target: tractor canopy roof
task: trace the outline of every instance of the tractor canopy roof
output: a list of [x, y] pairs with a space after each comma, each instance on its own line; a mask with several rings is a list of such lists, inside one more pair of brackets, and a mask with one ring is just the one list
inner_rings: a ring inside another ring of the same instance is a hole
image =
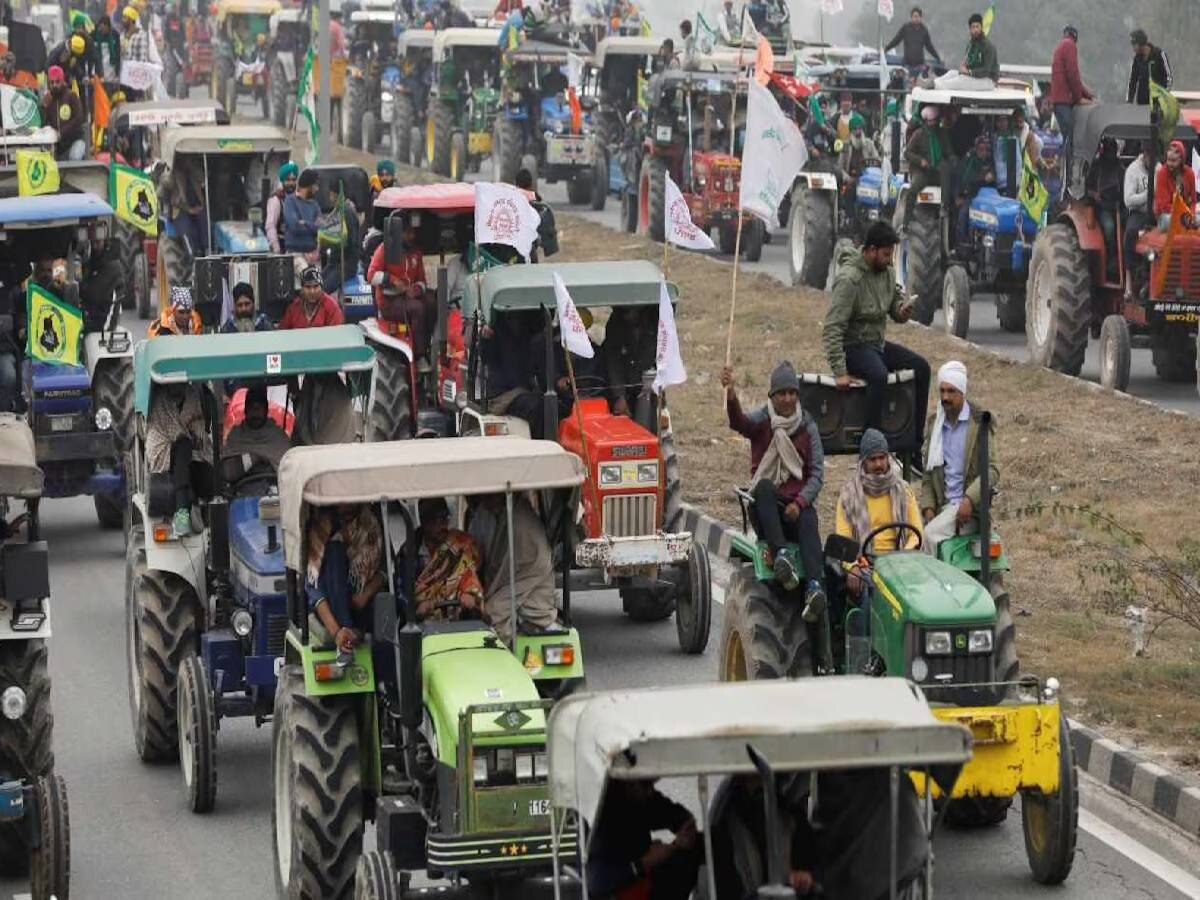
[[432, 49], [436, 36], [436, 32], [430, 29], [417, 29], [409, 28], [398, 37], [398, 47], [402, 54], [410, 50], [421, 50]]
[[[1075, 108], [1071, 154], [1074, 160], [1091, 160], [1096, 154], [1102, 139], [1107, 138], [1122, 140], [1148, 140], [1153, 135], [1149, 106], [1133, 104], [1088, 104]], [[1177, 125], [1172, 139], [1191, 142], [1196, 140], [1196, 131], [1182, 120]]]
[[919, 689], [902, 679], [847, 676], [839, 678], [744, 682], [578, 694], [562, 699], [551, 711], [547, 737], [551, 801], [558, 808], [576, 810], [590, 826], [598, 819], [608, 781], [711, 775], [756, 775], [746, 747], [751, 744], [780, 773], [808, 770], [837, 770], [891, 767], [957, 767], [971, 758], [971, 736], [963, 726], [936, 719]]
[[9, 230], [55, 228], [78, 224], [83, 221], [111, 217], [114, 212], [107, 202], [92, 193], [62, 193], [27, 197], [12, 197], [0, 199], [0, 228]]
[[401, 20], [394, 11], [382, 9], [361, 9], [353, 12], [350, 17], [350, 23], [357, 25], [362, 24], [385, 25], [393, 29]]
[[24, 418], [10, 413], [0, 413], [0, 496], [32, 499], [40, 496], [43, 486], [43, 472], [37, 464], [34, 439], [31, 429]]
[[218, 0], [217, 7], [217, 15], [218, 21], [223, 22], [228, 16], [251, 15], [271, 16], [280, 11], [282, 7], [279, 0]]
[[230, 117], [219, 102], [209, 99], [174, 99], [165, 101], [122, 102], [116, 105], [111, 116], [118, 130], [142, 126], [179, 125], [201, 125], [206, 124], [229, 125]]
[[590, 57], [585, 50], [575, 50], [563, 45], [545, 41], [527, 39], [519, 44], [515, 50], [510, 53], [511, 58], [515, 61], [528, 63], [533, 62], [566, 64], [568, 60], [568, 55], [573, 54], [585, 60]]
[[593, 58], [596, 67], [603, 68], [607, 58], [611, 56], [625, 57], [630, 56], [652, 56], [657, 53], [661, 44], [661, 40], [651, 37], [629, 36], [612, 36], [598, 42]]
[[135, 378], [135, 410], [148, 415], [153, 384], [160, 385], [231, 379], [282, 378], [305, 374], [366, 372], [374, 367], [374, 352], [364, 339], [362, 330], [353, 324], [313, 329], [227, 334], [209, 334], [182, 336], [169, 335], [138, 343], [134, 356]]
[[324, 213], [333, 208], [329, 192], [337, 190], [340, 182], [347, 198], [353, 202], [360, 215], [367, 211], [370, 207], [371, 188], [369, 175], [362, 167], [350, 165], [334, 164], [324, 164], [306, 167], [319, 175], [318, 200]]
[[978, 91], [954, 90], [946, 90], [934, 88], [914, 88], [908, 97], [906, 108], [915, 109], [923, 105], [955, 106], [967, 114], [980, 115], [1004, 115], [1019, 107], [1032, 111], [1032, 98], [1026, 89], [1002, 89]]
[[470, 437], [299, 447], [286, 452], [279, 469], [280, 506], [286, 564], [294, 569], [300, 566], [305, 506], [377, 502], [578, 487], [584, 479], [583, 463], [577, 455], [552, 442], [506, 437]]
[[1051, 77], [1051, 66], [1044, 65], [1000, 63], [999, 69], [1001, 76], [1007, 76], [1023, 80], [1049, 81]]
[[1195, 103], [1200, 102], [1200, 91], [1182, 90], [1173, 90], [1172, 93], [1181, 104]]
[[171, 164], [177, 154], [184, 153], [208, 154], [225, 153], [282, 153], [291, 155], [291, 133], [286, 129], [270, 125], [250, 124], [234, 125], [213, 125], [169, 130], [162, 138], [162, 158]]
[[440, 62], [445, 59], [448, 51], [457, 47], [491, 47], [497, 50], [497, 59], [499, 54], [498, 45], [501, 30], [496, 28], [460, 28], [445, 29], [436, 33], [433, 46], [433, 57], [435, 61]]
[[[502, 266], [488, 269], [478, 278], [469, 279], [462, 298], [462, 314], [468, 318], [478, 310], [485, 320], [491, 321], [494, 313], [557, 308], [553, 277], [556, 272], [561, 277], [577, 308], [632, 306], [655, 306], [659, 305], [663, 273], [654, 263], [644, 260]], [[674, 302], [678, 296], [677, 285], [667, 282], [668, 294]]]

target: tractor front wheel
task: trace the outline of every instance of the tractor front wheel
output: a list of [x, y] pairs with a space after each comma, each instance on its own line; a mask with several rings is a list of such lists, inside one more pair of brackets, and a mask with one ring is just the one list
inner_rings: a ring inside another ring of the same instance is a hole
[[402, 164], [410, 163], [415, 149], [412, 144], [413, 129], [416, 117], [411, 94], [401, 93], [396, 96], [392, 126], [392, 155], [396, 162]]
[[[6, 727], [0, 730], [0, 758], [35, 777], [48, 776], [54, 767], [53, 740], [53, 718], [50, 693], [51, 683], [48, 671], [48, 650], [45, 641], [38, 639], [0, 641], [0, 690], [16, 685], [26, 693], [26, 713], [18, 719], [6, 722]], [[5, 877], [24, 874], [29, 868], [28, 828], [18, 820], [0, 822], [0, 874]]]
[[454, 118], [455, 110], [453, 105], [441, 102], [435, 97], [431, 97], [427, 123], [426, 157], [433, 173], [448, 177], [450, 170], [451, 142], [454, 131]]
[[452, 181], [463, 181], [468, 170], [468, 148], [465, 133], [456, 130], [451, 139], [450, 163], [449, 176]]
[[389, 851], [371, 851], [360, 857], [356, 871], [354, 900], [402, 900], [408, 884], [408, 878], [399, 872], [392, 855]]
[[571, 205], [583, 206], [591, 203], [593, 187], [591, 174], [589, 172], [571, 178], [566, 182], [568, 201]]
[[361, 121], [361, 150], [367, 154], [375, 154], [378, 148], [378, 125], [376, 116], [373, 111], [368, 111], [363, 114]]
[[69, 807], [65, 782], [61, 775], [49, 774], [38, 779], [36, 787], [40, 844], [30, 855], [31, 900], [68, 900], [70, 888], [70, 838]]
[[946, 333], [961, 338], [966, 338], [969, 332], [971, 299], [969, 279], [965, 268], [959, 265], [952, 265], [947, 269], [943, 280], [942, 293], [942, 309]]
[[1027, 857], [1035, 881], [1050, 885], [1062, 883], [1071, 871], [1075, 852], [1078, 822], [1078, 779], [1067, 720], [1063, 715], [1060, 719], [1059, 750], [1059, 789], [1052, 795], [1028, 790], [1022, 793], [1022, 824]]
[[948, 825], [955, 828], [966, 829], [990, 827], [1003, 823], [1012, 804], [1012, 797], [964, 797], [948, 800], [945, 818]]
[[609, 170], [610, 166], [608, 150], [598, 144], [595, 151], [595, 157], [591, 169], [591, 181], [592, 181], [590, 202], [593, 211], [603, 211], [606, 203], [609, 190]]
[[686, 565], [682, 567], [682, 578], [677, 586], [675, 618], [679, 644], [684, 653], [692, 655], [702, 654], [706, 649], [710, 635], [712, 610], [711, 583], [711, 571], [706, 547], [693, 539], [692, 552]]
[[802, 617], [803, 604], [790, 601], [776, 593], [770, 586], [756, 579], [753, 566], [744, 562], [733, 573], [727, 590], [719, 656], [719, 679], [726, 682], [779, 678], [807, 677], [814, 674], [813, 656], [808, 627]]
[[624, 612], [635, 622], [648, 623], [663, 621], [669, 618], [676, 609], [675, 592], [673, 588], [642, 588], [624, 587], [619, 590]]
[[498, 117], [493, 125], [492, 159], [493, 181], [515, 185], [517, 173], [521, 165], [521, 153], [524, 141], [520, 121]]
[[1191, 381], [1195, 374], [1197, 361], [1195, 345], [1185, 330], [1173, 328], [1157, 336], [1152, 346], [1152, 361], [1158, 378], [1166, 382], [1179, 383]]
[[789, 219], [790, 270], [793, 284], [822, 289], [826, 286], [835, 249], [834, 194], [830, 191], [811, 189], [803, 189], [797, 198], [794, 189]]
[[[188, 285], [192, 284], [191, 260], [189, 249], [181, 236], [169, 237], [164, 235], [159, 238], [159, 267], [166, 277], [165, 288], [169, 291], [170, 287], [178, 285]], [[166, 298], [159, 296], [159, 309], [153, 311], [149, 318], [156, 318], [163, 306]]]
[[363, 121], [366, 111], [366, 83], [361, 77], [347, 78], [346, 91], [343, 101], [343, 113], [342, 142], [344, 146], [356, 149], [363, 146], [365, 130]]
[[766, 236], [766, 225], [761, 219], [752, 218], [748, 221], [743, 223], [743, 234], [741, 251], [745, 256], [746, 261], [751, 263], [760, 261]]
[[178, 672], [178, 707], [177, 720], [180, 763], [189, 807], [195, 813], [211, 812], [215, 804], [217, 784], [217, 723], [212, 690], [203, 661], [193, 654], [185, 659]]
[[1026, 315], [1025, 296], [1023, 291], [1014, 290], [1009, 292], [995, 295], [995, 303], [998, 321], [1002, 330], [1011, 333], [1023, 333], [1025, 329]]
[[269, 79], [271, 119], [272, 123], [278, 127], [288, 127], [292, 124], [288, 121], [288, 103], [289, 95], [294, 94], [290, 87], [283, 64], [278, 60], [271, 70]]
[[639, 226], [654, 241], [663, 242], [665, 233], [665, 184], [667, 169], [665, 161], [659, 157], [651, 156], [644, 159], [639, 179]]
[[1026, 327], [1027, 345], [1033, 363], [1071, 375], [1078, 375], [1083, 365], [1091, 322], [1091, 288], [1087, 260], [1071, 225], [1057, 224], [1048, 227], [1037, 237], [1032, 255], [1026, 291]]
[[911, 220], [907, 222], [907, 235], [905, 239], [905, 283], [909, 297], [916, 298], [913, 317], [917, 322], [928, 326], [932, 322], [942, 290], [943, 284], [939, 211], [936, 206], [918, 205], [914, 208]]
[[1123, 316], [1113, 314], [1105, 317], [1102, 324], [1100, 338], [1100, 383], [1106, 389], [1124, 392], [1128, 388], [1131, 366], [1131, 337], [1128, 324]]
[[356, 866], [362, 853], [363, 829], [363, 808], [360, 749], [354, 696], [307, 697], [302, 672], [298, 666], [286, 666], [279, 675], [273, 714], [273, 783], [272, 827], [276, 860], [276, 882], [280, 895], [291, 897], [321, 897], [330, 900], [347, 900], [354, 894]]

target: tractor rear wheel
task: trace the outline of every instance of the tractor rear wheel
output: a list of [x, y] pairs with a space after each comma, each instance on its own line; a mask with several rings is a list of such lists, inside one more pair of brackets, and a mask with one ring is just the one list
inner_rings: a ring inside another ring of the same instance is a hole
[[356, 870], [354, 900], [402, 900], [409, 880], [399, 872], [392, 855], [389, 851], [371, 851], [360, 856]]
[[995, 295], [995, 302], [998, 321], [1002, 330], [1011, 333], [1024, 333], [1026, 319], [1025, 296], [1024, 291], [1012, 290], [1012, 291]]
[[129, 588], [126, 600], [127, 656], [130, 707], [135, 745], [139, 757], [146, 762], [174, 761], [178, 753], [177, 705], [177, 676], [181, 662], [197, 650], [199, 606], [193, 587], [173, 573], [146, 569], [145, 554], [139, 552], [133, 561], [134, 569], [127, 580]]
[[604, 145], [597, 143], [594, 160], [591, 169], [591, 191], [590, 202], [593, 211], [603, 211], [606, 204], [609, 190], [609, 172], [610, 164], [608, 151]]
[[189, 808], [196, 813], [211, 812], [215, 804], [217, 785], [217, 725], [213, 693], [203, 661], [198, 656], [192, 655], [185, 659], [178, 672], [178, 708], [177, 719], [180, 762]]
[[793, 200], [789, 216], [789, 240], [792, 283], [820, 289], [826, 286], [833, 257], [836, 240], [834, 220], [834, 197], [832, 191], [804, 189], [798, 198], [793, 191]]
[[[190, 253], [182, 237], [169, 237], [164, 235], [159, 238], [159, 267], [165, 272], [167, 289], [176, 285], [191, 285], [192, 279]], [[164, 304], [165, 298], [159, 297], [159, 309], [153, 310], [150, 318], [156, 318]]]
[[[6, 727], [0, 730], [0, 758], [18, 769], [13, 773], [34, 780], [50, 774], [54, 765], [53, 742], [53, 718], [50, 693], [51, 683], [48, 671], [48, 649], [45, 641], [38, 639], [0, 641], [0, 691], [16, 685], [26, 693], [26, 713], [18, 719], [6, 722]], [[0, 823], [0, 874], [5, 877], [24, 874], [30, 865], [26, 824], [19, 821]]]
[[624, 612], [636, 623], [650, 623], [664, 621], [669, 618], [676, 610], [675, 588], [671, 587], [640, 588], [624, 587], [619, 590]]
[[[993, 652], [995, 680], [1011, 686], [1019, 679], [1019, 662], [1016, 646], [1016, 630], [1011, 608], [1010, 596], [1004, 584], [1002, 576], [998, 574], [992, 577], [989, 589], [996, 609], [995, 640]], [[999, 703], [1004, 697], [996, 697], [995, 703]]]
[[651, 156], [644, 159], [639, 180], [639, 224], [653, 241], [663, 242], [665, 233], [665, 183], [667, 170], [665, 161], [659, 157]]
[[68, 799], [64, 778], [55, 774], [49, 774], [37, 780], [36, 788], [39, 819], [40, 845], [30, 853], [31, 900], [68, 900], [70, 888], [70, 832]]
[[132, 357], [106, 360], [97, 365], [93, 378], [93, 396], [97, 408], [104, 407], [109, 409], [112, 415], [112, 429], [116, 441], [118, 456], [131, 449], [134, 437], [134, 378]]
[[367, 154], [375, 154], [378, 149], [378, 125], [376, 116], [373, 111], [368, 111], [363, 114], [361, 121], [361, 150]]
[[677, 585], [675, 619], [679, 644], [684, 653], [692, 655], [702, 654], [706, 649], [710, 635], [712, 608], [711, 585], [711, 572], [707, 550], [704, 545], [693, 539], [692, 552], [687, 564], [681, 568], [683, 577]]
[[352, 77], [347, 79], [345, 95], [343, 99], [343, 115], [342, 142], [344, 146], [356, 149], [364, 146], [364, 116], [366, 112], [366, 83], [362, 77]]
[[144, 251], [140, 248], [134, 256], [131, 266], [131, 280], [134, 308], [139, 319], [145, 320], [150, 318], [152, 314], [151, 300], [152, 286], [148, 259]]
[[1173, 329], [1157, 337], [1152, 345], [1152, 359], [1157, 377], [1162, 381], [1180, 383], [1192, 381], [1196, 373], [1196, 345], [1183, 330]]
[[521, 155], [523, 148], [523, 139], [521, 123], [515, 120], [498, 117], [493, 127], [492, 162], [494, 181], [515, 185], [516, 176], [521, 166]]
[[915, 321], [928, 326], [932, 321], [942, 295], [943, 279], [939, 212], [937, 207], [916, 205], [911, 220], [907, 222], [905, 283], [909, 297], [916, 297], [913, 317]]
[[113, 496], [101, 493], [93, 495], [94, 506], [99, 526], [104, 530], [116, 530], [123, 527], [125, 520], [125, 511], [123, 507]]
[[427, 138], [426, 157], [429, 162], [431, 172], [447, 177], [450, 173], [451, 142], [454, 131], [454, 106], [440, 101], [431, 95], [427, 121]]
[[272, 123], [278, 127], [289, 127], [291, 123], [287, 119], [289, 95], [294, 93], [290, 88], [283, 64], [277, 60], [270, 72], [270, 103]]
[[624, 232], [636, 234], [638, 227], [638, 200], [637, 195], [632, 193], [626, 187], [621, 196], [621, 209], [620, 218]]
[[1100, 384], [1106, 389], [1123, 392], [1127, 390], [1130, 378], [1131, 360], [1131, 337], [1128, 324], [1123, 316], [1114, 314], [1105, 317], [1102, 324], [1100, 338]]
[[394, 108], [394, 118], [392, 124], [392, 156], [398, 164], [407, 164], [411, 162], [413, 152], [412, 141], [412, 134], [416, 117], [412, 98], [410, 94], [400, 92], [396, 97]]
[[945, 815], [946, 823], [952, 827], [963, 829], [990, 827], [1003, 823], [1012, 804], [1012, 797], [963, 797], [952, 799], [948, 802]]
[[457, 131], [452, 135], [451, 143], [449, 178], [454, 181], [463, 181], [468, 171], [468, 148], [466, 135], [462, 131]]
[[813, 656], [808, 627], [802, 617], [802, 604], [788, 601], [755, 577], [753, 565], [741, 563], [732, 574], [726, 594], [724, 617], [718, 660], [720, 680], [728, 682], [778, 678], [806, 677], [813, 675]]
[[1044, 884], [1058, 884], [1065, 880], [1071, 870], [1075, 852], [1078, 822], [1078, 779], [1068, 723], [1065, 716], [1061, 716], [1059, 742], [1059, 789], [1054, 794], [1046, 795], [1032, 791], [1022, 792], [1022, 824], [1027, 857], [1035, 881]]
[[969, 279], [965, 268], [959, 265], [952, 265], [947, 269], [943, 280], [942, 293], [942, 309], [946, 333], [961, 338], [966, 338], [969, 332], [970, 320], [970, 305], [971, 299]]
[[[114, 230], [114, 239], [118, 246], [118, 255], [122, 269], [126, 272], [133, 273], [135, 258], [141, 251], [142, 239], [142, 232], [125, 221], [118, 220]], [[121, 298], [121, 309], [130, 310], [137, 308], [138, 300], [135, 290], [134, 278], [129, 277], [118, 288]]]
[[1048, 227], [1038, 235], [1033, 249], [1026, 291], [1026, 326], [1027, 344], [1032, 362], [1070, 375], [1078, 375], [1083, 365], [1091, 323], [1091, 287], [1086, 258], [1072, 226], [1057, 224]]
[[369, 440], [373, 442], [400, 440], [412, 437], [410, 363], [402, 353], [394, 349], [376, 346], [376, 375], [368, 428]]
[[279, 673], [273, 715], [273, 767], [274, 795], [272, 825], [276, 862], [276, 881], [280, 895], [345, 900], [353, 896], [357, 863], [362, 853], [363, 818], [359, 739], [354, 696], [306, 697], [303, 674], [298, 666], [287, 666]]

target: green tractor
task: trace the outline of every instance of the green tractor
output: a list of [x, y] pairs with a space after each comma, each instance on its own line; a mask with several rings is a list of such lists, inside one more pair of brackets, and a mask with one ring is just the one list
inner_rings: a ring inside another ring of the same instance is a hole
[[[280, 896], [342, 898], [370, 882], [387, 897], [405, 896], [411, 872], [424, 870], [427, 876], [490, 898], [507, 886], [552, 874], [546, 722], [549, 707], [583, 680], [582, 654], [577, 631], [566, 627], [530, 634], [514, 628], [502, 635], [480, 621], [418, 621], [413, 586], [416, 563], [416, 501], [428, 497], [447, 498], [461, 509], [464, 498], [503, 494], [511, 535], [514, 495], [534, 494], [548, 533], [569, 542], [584, 467], [578, 457], [549, 442], [481, 437], [298, 448], [286, 453], [279, 473], [289, 622], [274, 708], [273, 764], [274, 782], [273, 828]], [[368, 504], [380, 510], [389, 592], [376, 594], [367, 613], [372, 627], [350, 656], [325, 643], [323, 630], [310, 623], [304, 588], [308, 517], [317, 509], [348, 503]], [[365, 820], [375, 821], [378, 848], [389, 863], [383, 868], [362, 857]], [[509, 564], [507, 575], [513, 606], [517, 579], [529, 576]], [[561, 613], [569, 620], [570, 580], [564, 576]]]
[[436, 34], [433, 45], [432, 62], [434, 74], [428, 102], [425, 157], [432, 172], [462, 181], [467, 173], [478, 171], [483, 158], [491, 153], [493, 126], [500, 104], [498, 42], [501, 30], [488, 28], [449, 28]]
[[[734, 568], [727, 590], [719, 659], [721, 681], [840, 675], [896, 676], [911, 680], [927, 694], [938, 718], [963, 724], [974, 734], [974, 756], [954, 786], [946, 812], [949, 822], [965, 826], [997, 824], [1005, 819], [1013, 797], [1020, 792], [1027, 857], [1036, 881], [1060, 884], [1070, 872], [1074, 856], [1078, 807], [1077, 777], [1066, 717], [1059, 704], [1057, 679], [1018, 675], [1014, 625], [1003, 577], [1010, 564], [991, 522], [990, 414], [985, 413], [979, 441], [982, 494], [977, 532], [944, 540], [932, 556], [920, 548], [878, 555], [872, 547], [879, 534], [891, 531], [903, 545], [913, 526], [902, 522], [885, 524], [859, 543], [833, 534], [825, 543], [826, 571], [820, 574], [830, 601], [827, 614], [814, 625], [803, 621], [801, 593], [784, 591], [774, 577], [768, 547], [749, 532], [749, 494], [739, 489], [744, 531], [732, 538]], [[839, 392], [829, 375], [801, 375], [800, 401], [815, 412], [826, 455], [856, 453], [863, 429], [866, 391]], [[910, 455], [914, 396], [911, 372], [892, 375], [882, 429], [898, 453]], [[844, 565], [858, 562], [867, 585], [855, 604], [847, 597]]]

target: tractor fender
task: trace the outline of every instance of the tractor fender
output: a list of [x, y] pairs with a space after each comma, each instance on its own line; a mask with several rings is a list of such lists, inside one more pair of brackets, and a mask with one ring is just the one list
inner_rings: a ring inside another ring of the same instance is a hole
[[409, 363], [413, 362], [412, 348], [409, 342], [385, 333], [381, 330], [375, 317], [370, 317], [361, 321], [360, 326], [363, 330], [366, 340], [372, 343], [395, 350], [403, 354]]
[[1085, 252], [1096, 252], [1103, 253], [1105, 248], [1103, 232], [1095, 215], [1085, 208], [1072, 204], [1058, 216], [1057, 222], [1071, 227], [1076, 233], [1080, 247]]
[[[123, 329], [117, 329], [112, 332], [94, 332], [86, 334], [84, 338], [84, 355], [90, 381], [94, 380], [96, 370], [101, 362], [108, 360], [127, 360], [132, 361], [134, 350], [134, 338], [129, 332]], [[118, 352], [110, 349], [104, 339], [109, 336], [125, 337], [124, 350]]]
[[137, 494], [132, 498], [134, 518], [142, 523], [143, 544], [147, 569], [171, 572], [179, 577], [192, 587], [202, 604], [207, 604], [207, 589], [205, 550], [206, 535], [194, 535], [178, 540], [159, 542], [153, 540], [154, 519], [146, 514], [143, 495]]

